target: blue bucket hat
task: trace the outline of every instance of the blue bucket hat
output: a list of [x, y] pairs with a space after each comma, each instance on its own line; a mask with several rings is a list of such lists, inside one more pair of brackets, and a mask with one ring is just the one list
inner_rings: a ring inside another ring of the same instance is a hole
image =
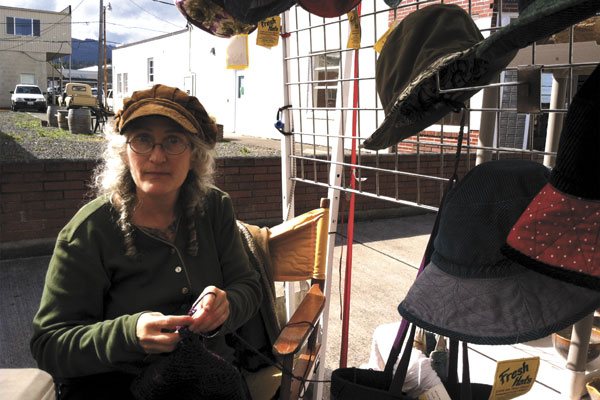
[[448, 193], [440, 211], [438, 233], [434, 241], [434, 250], [430, 262], [416, 279], [397, 309], [403, 318], [430, 331], [455, 339], [476, 344], [503, 345], [539, 339], [569, 326], [600, 307], [600, 293], [537, 273], [504, 256], [501, 250], [512, 227], [532, 199], [547, 182], [551, 172], [541, 164], [525, 160], [501, 160], [483, 163], [474, 168]]

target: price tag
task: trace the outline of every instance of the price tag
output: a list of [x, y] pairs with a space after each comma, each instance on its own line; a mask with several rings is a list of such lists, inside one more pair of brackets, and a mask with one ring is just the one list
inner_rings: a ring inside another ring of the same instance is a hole
[[348, 39], [347, 44], [347, 48], [354, 49], [359, 49], [361, 40], [361, 32], [360, 19], [356, 8], [347, 13], [350, 30]]
[[281, 20], [280, 16], [274, 16], [266, 19], [258, 23], [258, 29], [256, 43], [257, 45], [269, 48], [279, 45], [278, 44], [280, 34]]
[[226, 50], [226, 63], [227, 69], [242, 70], [247, 68], [249, 64], [248, 43], [248, 34], [240, 34], [234, 36], [229, 39], [229, 43]]
[[389, 35], [400, 21], [395, 19], [386, 32], [380, 37], [374, 45], [374, 49], [377, 53], [381, 53], [381, 51]]
[[502, 400], [511, 399], [522, 395], [528, 392], [533, 385], [537, 376], [540, 361], [540, 357], [532, 357], [512, 360], [498, 361], [493, 386], [489, 400]]

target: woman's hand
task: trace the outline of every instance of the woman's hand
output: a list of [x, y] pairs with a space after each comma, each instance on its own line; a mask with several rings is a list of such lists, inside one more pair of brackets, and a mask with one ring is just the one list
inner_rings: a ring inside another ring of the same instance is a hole
[[174, 350], [177, 344], [181, 339], [177, 329], [181, 326], [189, 325], [192, 321], [191, 316], [166, 316], [159, 312], [148, 312], [142, 314], [137, 321], [136, 330], [136, 335], [140, 345], [146, 353], [151, 354], [170, 352]]
[[196, 306], [196, 312], [192, 315], [193, 321], [189, 327], [191, 331], [197, 334], [203, 333], [205, 334], [216, 330], [223, 325], [228, 318], [230, 313], [229, 303], [226, 292], [214, 286], [207, 286], [199, 296], [200, 301]]

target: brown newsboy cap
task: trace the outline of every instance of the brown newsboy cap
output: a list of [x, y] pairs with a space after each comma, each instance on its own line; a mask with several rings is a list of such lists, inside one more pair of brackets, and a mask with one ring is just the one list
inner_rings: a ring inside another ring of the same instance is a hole
[[177, 123], [191, 134], [196, 134], [207, 143], [212, 146], [216, 143], [217, 129], [216, 125], [211, 119], [203, 106], [197, 98], [189, 95], [180, 89], [156, 83], [152, 88], [133, 92], [132, 96], [124, 100], [123, 107], [115, 116], [115, 126], [118, 132], [123, 133], [129, 123], [141, 117], [155, 115], [167, 117]]

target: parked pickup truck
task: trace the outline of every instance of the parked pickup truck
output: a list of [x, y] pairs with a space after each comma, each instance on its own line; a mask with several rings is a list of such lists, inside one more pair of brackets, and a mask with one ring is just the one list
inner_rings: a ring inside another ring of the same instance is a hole
[[67, 107], [67, 109], [86, 107], [94, 108], [97, 107], [97, 98], [93, 96], [91, 87], [87, 84], [79, 83], [67, 83], [65, 87], [65, 91], [63, 95], [62, 105]]
[[27, 84], [17, 84], [14, 91], [10, 91], [11, 95], [11, 108], [13, 111], [17, 111], [21, 109], [34, 109], [40, 112], [45, 112], [47, 107], [46, 98], [38, 86]]

